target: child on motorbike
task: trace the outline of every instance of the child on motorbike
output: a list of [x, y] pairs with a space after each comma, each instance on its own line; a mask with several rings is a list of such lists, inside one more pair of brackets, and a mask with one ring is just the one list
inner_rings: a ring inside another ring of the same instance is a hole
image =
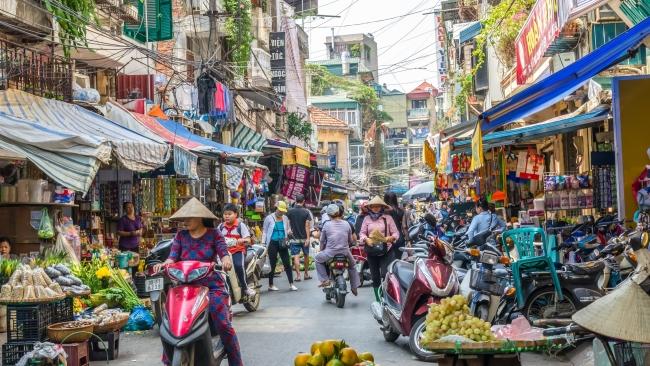
[[348, 259], [348, 270], [351, 286], [351, 292], [356, 296], [360, 281], [359, 275], [356, 269], [354, 258], [350, 250], [350, 246], [353, 242], [353, 234], [349, 223], [342, 219], [342, 212], [339, 206], [335, 204], [331, 204], [326, 207], [326, 212], [330, 219], [323, 226], [320, 236], [320, 251], [315, 257], [316, 266], [318, 278], [320, 282], [320, 287], [326, 287], [330, 285], [329, 277], [326, 265], [335, 255], [344, 254]]
[[236, 205], [228, 203], [223, 208], [223, 216], [224, 222], [219, 225], [218, 229], [225, 238], [229, 253], [231, 254], [234, 267], [236, 273], [240, 288], [246, 289], [245, 293], [249, 296], [254, 296], [257, 292], [247, 286], [244, 264], [247, 248], [251, 243], [251, 236], [250, 231], [246, 224], [240, 221], [238, 215], [238, 209]]

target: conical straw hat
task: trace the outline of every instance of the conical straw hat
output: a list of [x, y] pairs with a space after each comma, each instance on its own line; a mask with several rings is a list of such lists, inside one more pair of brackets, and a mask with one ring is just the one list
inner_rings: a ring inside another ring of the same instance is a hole
[[650, 297], [634, 280], [627, 280], [618, 288], [574, 314], [572, 318], [578, 325], [594, 333], [616, 339], [633, 342], [650, 343], [650, 301]]
[[217, 219], [217, 217], [204, 205], [200, 202], [197, 198], [193, 197], [186, 203], [175, 213], [170, 217], [170, 220], [181, 220], [189, 218], [198, 218]]
[[380, 205], [385, 207], [386, 208], [390, 208], [390, 206], [388, 206], [380, 196], [376, 196], [365, 205], [368, 207], [375, 205]]

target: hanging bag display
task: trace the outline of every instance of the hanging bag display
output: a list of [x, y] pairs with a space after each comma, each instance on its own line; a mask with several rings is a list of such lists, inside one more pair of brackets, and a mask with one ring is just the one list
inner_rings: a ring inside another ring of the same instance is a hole
[[50, 239], [54, 237], [54, 230], [53, 226], [52, 221], [49, 216], [47, 208], [43, 208], [41, 212], [42, 212], [39, 226], [38, 234], [38, 238], [43, 239]]

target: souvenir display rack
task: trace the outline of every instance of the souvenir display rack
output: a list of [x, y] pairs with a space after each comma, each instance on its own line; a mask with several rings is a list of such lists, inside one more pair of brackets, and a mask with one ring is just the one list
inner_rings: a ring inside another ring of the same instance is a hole
[[594, 195], [593, 180], [590, 172], [578, 173], [574, 172], [562, 173], [549, 172], [544, 174], [544, 178], [542, 182], [544, 189], [544, 218], [548, 220], [549, 213], [562, 213], [566, 217], [575, 217], [580, 216], [583, 210], [594, 210]]

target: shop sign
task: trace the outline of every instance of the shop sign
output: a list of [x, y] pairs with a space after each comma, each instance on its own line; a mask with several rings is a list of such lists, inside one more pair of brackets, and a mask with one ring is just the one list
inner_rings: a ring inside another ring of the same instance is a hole
[[566, 22], [572, 4], [572, 0], [538, 0], [531, 11], [524, 25], [518, 35], [515, 42], [517, 62], [516, 72], [518, 85], [524, 84], [529, 76], [531, 75], [539, 64], [543, 57], [545, 52], [555, 39]]
[[285, 32], [271, 32], [270, 37], [271, 71], [272, 76], [271, 83], [277, 95], [284, 96], [286, 95], [286, 53]]

